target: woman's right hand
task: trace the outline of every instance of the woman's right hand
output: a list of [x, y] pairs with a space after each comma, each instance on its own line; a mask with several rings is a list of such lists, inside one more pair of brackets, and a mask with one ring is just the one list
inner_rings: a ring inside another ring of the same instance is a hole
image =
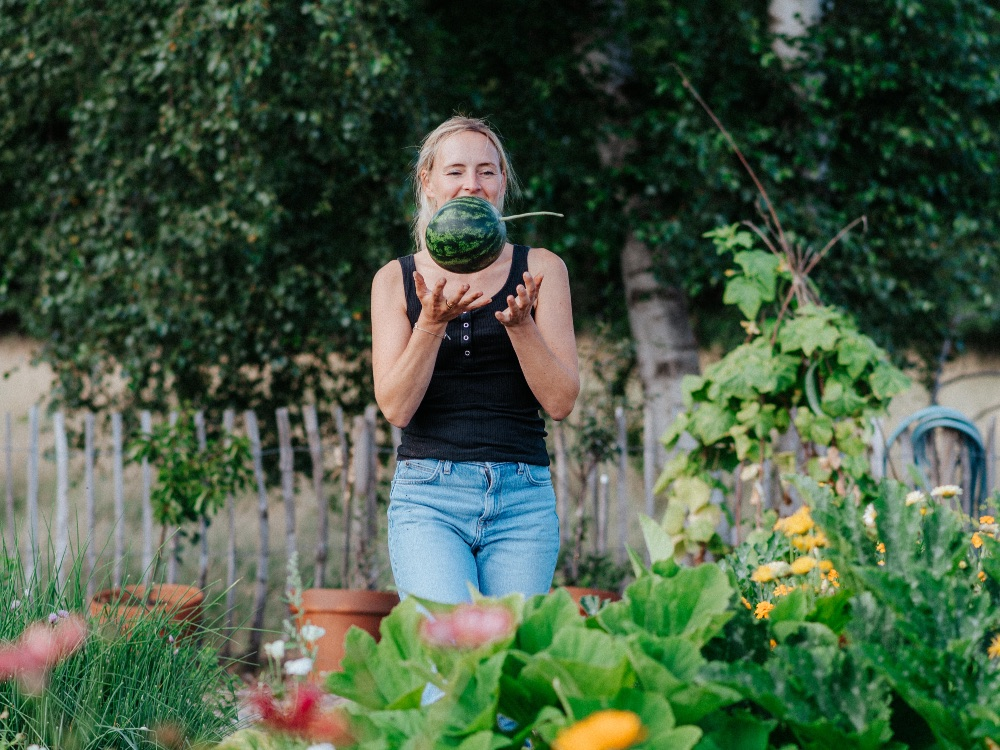
[[421, 317], [429, 324], [449, 322], [464, 313], [490, 304], [492, 298], [484, 298], [481, 291], [472, 292], [469, 283], [460, 284], [457, 293], [446, 293], [447, 280], [442, 276], [432, 287], [428, 287], [424, 278], [416, 269], [413, 273], [416, 294], [422, 305]]

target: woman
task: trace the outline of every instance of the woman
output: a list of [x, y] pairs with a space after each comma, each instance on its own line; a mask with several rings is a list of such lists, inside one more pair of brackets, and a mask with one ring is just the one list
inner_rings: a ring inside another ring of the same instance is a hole
[[496, 134], [481, 120], [454, 116], [425, 137], [412, 175], [419, 214], [415, 222], [416, 253], [388, 263], [375, 276], [372, 288], [373, 364], [376, 400], [389, 422], [403, 429], [388, 511], [390, 561], [399, 593], [451, 604], [471, 599], [470, 588], [488, 596], [548, 592], [558, 556], [559, 532], [540, 407], [558, 421], [570, 414], [580, 387], [567, 272], [562, 260], [546, 249], [506, 245], [493, 265], [472, 274], [455, 274], [436, 265], [424, 246], [424, 231], [438, 207], [458, 196], [479, 196], [502, 209], [506, 191], [514, 182], [505, 151]]

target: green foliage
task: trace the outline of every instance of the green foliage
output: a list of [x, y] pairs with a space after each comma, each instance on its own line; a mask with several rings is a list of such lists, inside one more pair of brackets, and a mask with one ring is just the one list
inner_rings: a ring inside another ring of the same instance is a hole
[[[633, 226], [661, 252], [661, 275], [698, 297], [699, 318], [704, 322], [723, 285], [725, 266], [707, 256], [697, 238], [724, 217], [756, 218], [758, 193], [723, 139], [692, 98], [675, 66], [679, 66], [727, 127], [768, 190], [796, 248], [817, 251], [849, 221], [867, 215], [865, 236], [847, 236], [829, 255], [813, 279], [827, 301], [852, 312], [867, 333], [899, 355], [914, 353], [931, 362], [944, 341], [972, 328], [996, 326], [1000, 265], [995, 222], [1000, 191], [995, 176], [1000, 164], [1000, 135], [992, 125], [1000, 114], [1000, 86], [990, 62], [1000, 54], [1000, 15], [994, 5], [966, 0], [932, 3], [862, 2], [854, 0], [823, 5], [820, 19], [801, 40], [787, 40], [798, 54], [786, 64], [772, 50], [767, 3], [632, 0], [623, 33], [631, 52], [631, 79], [616, 112], [623, 123], [618, 132], [635, 148], [622, 167], [621, 181], [629, 185]], [[759, 292], [749, 281], [726, 287], [726, 303], [740, 301], [748, 318]]]
[[175, 420], [162, 423], [134, 440], [130, 449], [130, 457], [134, 462], [147, 461], [157, 468], [157, 481], [151, 492], [154, 517], [160, 524], [178, 526], [203, 519], [208, 520], [224, 505], [226, 497], [246, 488], [253, 479], [249, 439], [229, 434], [200, 439], [194, 414], [184, 412]]
[[[400, 37], [409, 7], [401, 0], [363, 3], [329, 0], [298, 4], [205, 0], [180, 7], [170, 2], [95, 4], [80, 0], [54, 7], [32, 0], [5, 0], [0, 7], [0, 215], [0, 245], [5, 255], [0, 283], [0, 308], [17, 313], [28, 331], [46, 342], [42, 356], [56, 367], [60, 396], [73, 406], [99, 406], [115, 395], [149, 407], [167, 408], [170, 395], [208, 407], [285, 404], [296, 393], [323, 394], [347, 402], [362, 396], [368, 375], [365, 358], [334, 356], [366, 349], [366, 291], [375, 268], [406, 245], [405, 211], [400, 188], [411, 130], [406, 101], [407, 45]], [[116, 392], [111, 375], [124, 376], [128, 392]]]
[[[6, 716], [0, 721], [0, 747], [26, 747], [33, 744], [51, 748], [92, 747], [126, 749], [158, 747], [156, 731], [161, 730], [192, 744], [216, 742], [237, 727], [237, 679], [221, 666], [217, 649], [209, 644], [215, 634], [207, 623], [183, 635], [168, 613], [153, 613], [128, 623], [111, 619], [101, 624], [91, 619], [89, 636], [78, 650], [52, 668], [41, 696], [22, 692], [16, 682], [0, 682], [0, 700]], [[65, 583], [40, 571], [54, 568], [53, 560], [44, 560], [30, 577], [16, 556], [8, 556], [6, 547], [0, 560], [0, 639], [13, 642], [29, 624], [66, 614], [81, 615], [87, 611], [86, 580], [79, 562], [65, 571]]]

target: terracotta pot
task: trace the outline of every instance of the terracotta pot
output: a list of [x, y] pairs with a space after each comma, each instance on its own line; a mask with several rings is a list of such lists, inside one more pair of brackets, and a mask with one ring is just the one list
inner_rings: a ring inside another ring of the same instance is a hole
[[399, 601], [398, 593], [393, 592], [347, 589], [312, 588], [302, 591], [302, 610], [298, 618], [301, 625], [307, 622], [325, 629], [325, 634], [317, 641], [317, 657], [313, 672], [320, 673], [341, 670], [341, 662], [344, 655], [344, 639], [349, 628], [353, 625], [360, 627], [378, 640], [380, 622]]
[[188, 635], [201, 618], [204, 595], [200, 589], [190, 586], [174, 584], [155, 584], [151, 586], [140, 584], [102, 590], [92, 597], [89, 604], [89, 615], [102, 623], [121, 623], [126, 629], [129, 623], [152, 612], [168, 614], [179, 626], [179, 635]]
[[573, 586], [564, 586], [560, 587], [566, 589], [579, 607], [582, 615], [587, 615], [580, 602], [584, 596], [597, 596], [602, 602], [609, 601], [613, 602], [621, 600], [621, 596], [617, 591], [593, 588]]

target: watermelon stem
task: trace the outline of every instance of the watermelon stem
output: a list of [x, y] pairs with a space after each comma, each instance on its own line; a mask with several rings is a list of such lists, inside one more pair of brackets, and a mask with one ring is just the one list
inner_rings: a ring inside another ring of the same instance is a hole
[[545, 211], [538, 212], [532, 212], [502, 217], [500, 221], [507, 221], [530, 216], [543, 215], [547, 215], [560, 217], [564, 217], [564, 214]]

